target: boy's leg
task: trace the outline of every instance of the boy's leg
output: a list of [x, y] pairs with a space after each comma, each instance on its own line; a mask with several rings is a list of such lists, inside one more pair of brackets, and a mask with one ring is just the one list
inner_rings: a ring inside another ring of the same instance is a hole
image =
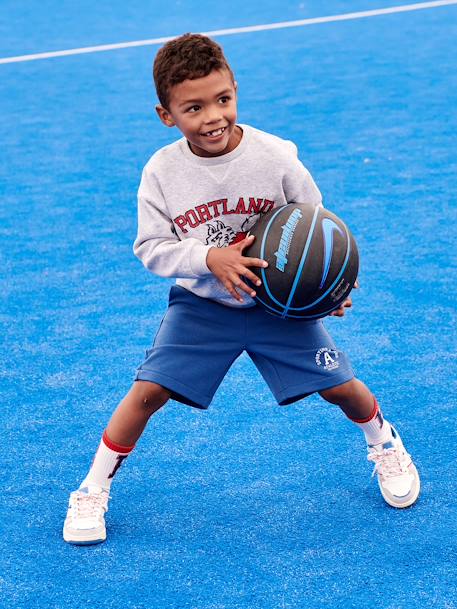
[[384, 420], [376, 399], [368, 388], [360, 381], [355, 378], [345, 383], [319, 392], [324, 399], [329, 402], [338, 405], [348, 418], [360, 427], [364, 433], [368, 445], [377, 445], [385, 442], [391, 440], [391, 427], [388, 422]]
[[106, 432], [111, 441], [115, 443], [128, 446], [135, 445], [142, 433], [151, 415], [161, 408], [170, 399], [170, 392], [166, 389], [155, 383], [147, 381], [135, 381], [130, 390], [125, 397], [120, 403], [113, 414], [106, 429]]
[[122, 463], [134, 448], [151, 415], [161, 408], [170, 397], [170, 393], [158, 384], [145, 381], [136, 381], [128, 393], [115, 410], [104, 433], [89, 472], [77, 491], [71, 493], [68, 511], [64, 526], [64, 538], [68, 543], [87, 544], [98, 543], [106, 539], [104, 515], [108, 508], [109, 492], [113, 478]]
[[170, 393], [158, 384], [145, 381], [135, 381], [128, 393], [115, 410], [102, 437], [100, 445], [88, 474], [82, 483], [81, 487], [93, 484], [109, 490], [114, 476], [124, 459], [130, 454], [143, 431], [150, 417], [168, 401]]
[[[230, 366], [243, 350], [245, 338], [246, 313], [199, 297], [178, 286], [173, 286], [170, 291], [169, 306], [154, 340], [153, 347], [147, 351], [145, 359], [137, 370], [135, 382], [131, 390], [118, 406], [111, 419], [104, 434], [91, 468], [80, 488], [72, 494], [67, 520], [64, 527], [64, 538], [73, 543], [98, 543], [106, 538], [104, 519], [112, 479], [123, 461], [133, 449], [149, 418], [156, 411], [172, 396], [175, 400], [203, 409], [208, 407], [215, 392]], [[91, 519], [83, 519], [88, 512]]]
[[385, 500], [389, 505], [399, 508], [410, 507], [416, 500], [420, 491], [420, 479], [416, 468], [405, 448], [397, 431], [383, 416], [376, 399], [365, 385], [356, 378], [348, 382], [319, 392], [322, 397], [328, 401], [339, 406], [343, 411], [364, 433], [368, 447], [368, 459], [374, 463], [380, 489]]

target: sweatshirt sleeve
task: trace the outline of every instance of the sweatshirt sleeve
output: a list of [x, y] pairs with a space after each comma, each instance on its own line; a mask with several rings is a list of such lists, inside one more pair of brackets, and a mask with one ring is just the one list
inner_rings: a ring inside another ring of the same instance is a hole
[[172, 220], [169, 215], [159, 183], [155, 178], [154, 174], [144, 171], [142, 177], [138, 193], [138, 232], [133, 248], [134, 253], [142, 262], [145, 267], [153, 273], [163, 277], [196, 278], [211, 275], [206, 263], [207, 253], [211, 247], [194, 238], [178, 239]]
[[304, 166], [298, 158], [296, 145], [290, 141], [286, 141], [292, 157], [283, 180], [283, 185], [287, 200], [290, 202], [301, 203], [309, 203], [315, 206], [322, 206], [322, 196], [309, 171]]

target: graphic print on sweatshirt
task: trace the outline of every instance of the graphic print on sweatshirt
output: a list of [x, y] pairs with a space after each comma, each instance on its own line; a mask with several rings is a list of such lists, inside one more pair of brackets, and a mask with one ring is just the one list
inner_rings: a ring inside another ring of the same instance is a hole
[[173, 219], [179, 237], [180, 231], [184, 236], [205, 224], [206, 236], [200, 230], [196, 231], [201, 234], [201, 238], [208, 245], [212, 245], [216, 247], [224, 247], [238, 242], [242, 240], [261, 215], [274, 208], [275, 204], [274, 200], [256, 197], [240, 197], [235, 206], [230, 206], [228, 199], [221, 199], [203, 204], [197, 205]]
[[241, 230], [237, 232], [230, 226], [225, 225], [222, 221], [216, 219], [215, 223], [209, 223], [206, 225], [208, 230], [208, 235], [206, 239], [205, 244], [221, 248], [226, 246], [235, 244], [244, 239], [250, 229], [257, 221], [261, 214], [259, 213], [245, 219], [241, 226]]

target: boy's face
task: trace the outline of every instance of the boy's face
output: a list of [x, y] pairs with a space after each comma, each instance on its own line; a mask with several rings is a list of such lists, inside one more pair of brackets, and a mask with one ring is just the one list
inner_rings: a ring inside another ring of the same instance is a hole
[[198, 156], [207, 157], [213, 157], [225, 154], [233, 150], [238, 144], [241, 138], [241, 131], [236, 126], [237, 113], [236, 92], [236, 85], [233, 81], [229, 72], [225, 70], [214, 70], [207, 76], [191, 80], [186, 80], [172, 87], [170, 93], [169, 110], [157, 105], [156, 110], [163, 123], [169, 127], [176, 126], [188, 141], [192, 151]]

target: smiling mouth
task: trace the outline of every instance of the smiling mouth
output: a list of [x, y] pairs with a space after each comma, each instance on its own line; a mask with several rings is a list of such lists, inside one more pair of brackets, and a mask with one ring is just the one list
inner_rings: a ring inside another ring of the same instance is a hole
[[202, 135], [206, 137], [217, 137], [223, 134], [226, 129], [226, 127], [224, 127], [216, 130], [207, 132], [208, 133], [203, 133]]

